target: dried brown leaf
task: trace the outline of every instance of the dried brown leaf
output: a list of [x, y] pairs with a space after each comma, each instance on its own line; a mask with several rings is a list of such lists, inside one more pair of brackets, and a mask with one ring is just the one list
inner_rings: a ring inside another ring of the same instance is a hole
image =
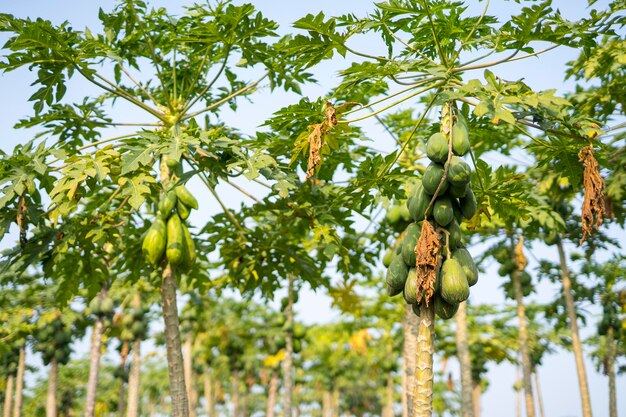
[[584, 167], [583, 180], [583, 184], [585, 189], [584, 198], [582, 209], [582, 225], [583, 235], [580, 240], [580, 245], [587, 237], [591, 235], [593, 226], [597, 229], [602, 224], [605, 211], [605, 200], [604, 198], [605, 184], [604, 180], [600, 174], [597, 161], [593, 155], [593, 145], [589, 145], [580, 149], [579, 156], [579, 161], [583, 162]]
[[415, 248], [417, 273], [417, 303], [420, 303], [423, 297], [427, 306], [428, 306], [435, 290], [436, 273], [439, 261], [441, 250], [441, 243], [438, 234], [428, 220], [424, 221], [422, 225], [420, 237]]
[[19, 230], [19, 240], [22, 247], [27, 243], [26, 235], [26, 231], [28, 226], [27, 211], [27, 206], [25, 197], [22, 194], [19, 199], [17, 210], [16, 222], [18, 226]]
[[321, 153], [321, 149], [323, 145], [323, 137], [330, 132], [333, 127], [337, 125], [336, 110], [330, 103], [326, 103], [326, 107], [324, 111], [325, 121], [311, 126], [312, 130], [308, 137], [309, 149], [308, 165], [306, 175], [307, 180], [312, 177], [317, 169], [321, 164], [322, 160]]
[[524, 254], [523, 250], [524, 246], [524, 242], [523, 237], [520, 236], [518, 243], [516, 244], [515, 251], [515, 262], [519, 271], [523, 271], [527, 265], [528, 263], [527, 259]]

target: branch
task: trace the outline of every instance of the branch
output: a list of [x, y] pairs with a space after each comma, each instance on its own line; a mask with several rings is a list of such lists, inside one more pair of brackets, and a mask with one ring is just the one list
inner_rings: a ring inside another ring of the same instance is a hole
[[119, 65], [122, 72], [137, 86], [140, 90], [144, 92], [154, 104], [154, 105], [158, 107], [159, 105], [155, 98], [151, 95], [149, 91], [144, 88], [140, 83], [136, 81], [120, 62]]
[[474, 26], [470, 32], [461, 44], [459, 48], [455, 54], [451, 62], [454, 63], [462, 51], [462, 50], [467, 43], [475, 32], [482, 21], [487, 12], [490, 2], [490, 0], [487, 0], [484, 8], [479, 18]]
[[554, 49], [560, 46], [558, 43], [549, 47], [539, 51], [531, 53], [518, 57], [515, 56], [521, 51], [517, 50], [507, 57], [503, 59], [480, 64], [458, 67], [452, 70], [453, 73], [470, 70], [479, 69], [498, 65], [503, 63], [512, 62], [520, 60], [539, 55]]
[[[206, 93], [214, 84], [218, 79], [222, 73], [226, 66], [230, 52], [230, 46], [226, 52], [223, 63], [214, 77], [203, 89], [189, 104], [185, 106], [184, 111], [183, 109], [182, 114], [184, 114], [199, 100], [203, 97]], [[194, 84], [191, 86], [195, 85], [196, 80], [194, 80]]]
[[413, 47], [401, 38], [394, 33], [386, 24], [382, 24], [389, 32], [389, 34], [417, 55], [429, 61], [433, 64], [437, 66], [439, 65], [433, 60], [432, 59]]
[[266, 72], [262, 77], [250, 84], [232, 93], [226, 97], [210, 105], [205, 108], [193, 113], [182, 116], [180, 120], [183, 121], [189, 119], [218, 107], [223, 104], [227, 102], [233, 98], [253, 88], [261, 82], [265, 78], [269, 75]]
[[261, 204], [259, 203], [263, 202], [238, 185], [232, 182], [227, 179], [223, 179], [225, 182], [245, 195], [255, 201], [255, 202]]
[[433, 37], [436, 47], [441, 59], [442, 64], [446, 67], [448, 67], [447, 59], [443, 53], [436, 31], [436, 30], [428, 4], [428, 0], [424, 0], [423, 2], [430, 24]]

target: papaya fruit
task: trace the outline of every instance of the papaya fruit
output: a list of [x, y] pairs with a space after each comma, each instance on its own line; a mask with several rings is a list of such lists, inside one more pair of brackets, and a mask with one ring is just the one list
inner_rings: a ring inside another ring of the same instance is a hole
[[[90, 301], [89, 306], [89, 311], [96, 316], [102, 314], [101, 303], [101, 299], [97, 296]], [[39, 338], [44, 340], [48, 338], [44, 330], [40, 336], [41, 337]]]
[[471, 255], [467, 249], [463, 248], [458, 248], [452, 252], [452, 257], [458, 261], [466, 275], [467, 281], [470, 287], [476, 284], [478, 280], [478, 269]]
[[451, 200], [447, 197], [441, 197], [436, 200], [433, 207], [433, 216], [435, 220], [440, 226], [445, 227], [452, 221], [454, 217], [454, 213]]
[[160, 199], [158, 207], [158, 211], [162, 218], [166, 220], [169, 218], [172, 211], [176, 206], [177, 199], [178, 199], [176, 194], [174, 190], [170, 190], [164, 194]]
[[458, 199], [454, 198], [451, 198], [452, 205], [454, 214], [454, 218], [459, 224], [462, 223], [462, 222], [464, 218]]
[[102, 314], [106, 315], [110, 315], [113, 311], [114, 307], [114, 303], [112, 299], [110, 298], [104, 298], [101, 302], [101, 308]]
[[384, 266], [387, 267], [389, 267], [394, 255], [394, 253], [393, 249], [389, 249], [385, 254], [383, 257], [382, 261]]
[[445, 320], [452, 318], [456, 313], [458, 311], [459, 303], [449, 303], [442, 298], [439, 294], [435, 294], [434, 299], [434, 306], [435, 314], [441, 318]]
[[426, 146], [426, 153], [428, 157], [431, 161], [436, 162], [442, 163], [447, 160], [448, 152], [448, 141], [442, 133], [438, 132], [431, 136], [427, 141]]
[[193, 266], [196, 260], [196, 254], [195, 245], [188, 229], [186, 225], [183, 222], [181, 225], [184, 239], [184, 254], [182, 262], [181, 267], [186, 271], [190, 270]]
[[449, 246], [449, 250], [452, 251], [458, 247], [461, 243], [462, 237], [462, 233], [459, 225], [456, 220], [453, 219], [446, 228], [449, 234], [448, 240]]
[[[434, 194], [438, 187], [444, 174], [444, 169], [443, 165], [432, 162], [426, 169], [422, 178], [422, 184], [425, 192], [430, 195]], [[440, 190], [439, 195], [443, 195], [443, 193], [448, 189], [449, 183], [444, 181]]]
[[197, 210], [198, 208], [198, 202], [196, 198], [192, 194], [184, 185], [180, 185], [174, 188], [177, 197], [181, 202], [189, 208]]
[[416, 260], [415, 247], [421, 233], [421, 226], [417, 223], [411, 223], [406, 230], [405, 236], [402, 242], [402, 258], [407, 265], [407, 266], [411, 267], [416, 265]]
[[142, 245], [142, 251], [147, 261], [152, 265], [156, 267], [160, 262], [165, 251], [166, 241], [166, 226], [164, 221], [160, 218], [156, 218], [155, 222], [150, 227], [145, 236]]
[[180, 216], [182, 220], [186, 220], [189, 217], [190, 213], [190, 208], [184, 204], [182, 202], [180, 199], [178, 199], [176, 205], [178, 215]]
[[448, 170], [447, 180], [450, 184], [458, 187], [465, 186], [470, 182], [471, 176], [471, 169], [469, 165], [461, 158], [457, 156], [453, 156], [450, 161], [450, 164]]
[[468, 192], [471, 188], [471, 181], [470, 183], [460, 186], [450, 185], [447, 192], [451, 197], [456, 198], [460, 198], [465, 197]]
[[441, 269], [441, 295], [444, 300], [449, 303], [459, 303], [466, 300], [469, 296], [469, 287], [467, 278], [461, 266], [455, 258], [445, 259]]
[[168, 262], [173, 266], [178, 267], [182, 263], [184, 258], [185, 244], [184, 231], [183, 233], [181, 218], [176, 214], [169, 217], [167, 224], [167, 239], [166, 254]]
[[515, 263], [511, 260], [509, 259], [504, 262], [499, 268], [497, 272], [501, 277], [505, 277], [510, 275], [517, 267]]
[[404, 221], [406, 222], [411, 220], [411, 216], [406, 204], [401, 204], [400, 207], [400, 218]]
[[408, 274], [409, 270], [408, 266], [404, 262], [401, 256], [395, 256], [387, 270], [386, 278], [386, 282], [388, 290], [390, 296], [394, 296], [398, 294], [403, 291]]
[[545, 244], [550, 246], [553, 245], [555, 245], [558, 241], [558, 233], [555, 231], [550, 231], [544, 240]]
[[423, 220], [425, 217], [425, 212], [427, 208], [431, 198], [425, 191], [420, 180], [417, 185], [414, 189], [413, 193], [410, 199], [407, 203], [408, 209], [411, 216], [413, 220], [418, 222]]
[[390, 224], [394, 224], [398, 222], [400, 220], [401, 216], [401, 207], [398, 205], [393, 205], [395, 206], [391, 206], [387, 212], [386, 217]]
[[470, 147], [469, 136], [469, 132], [467, 126], [463, 123], [455, 123], [452, 128], [452, 150], [455, 155], [464, 156], [469, 151]]
[[409, 269], [409, 270], [403, 291], [403, 296], [407, 304], [413, 304], [417, 302], [416, 295], [417, 297], [417, 269], [414, 267]]
[[477, 208], [477, 201], [475, 196], [471, 188], [464, 197], [459, 199], [460, 208], [462, 213], [465, 218], [469, 220], [476, 214]]

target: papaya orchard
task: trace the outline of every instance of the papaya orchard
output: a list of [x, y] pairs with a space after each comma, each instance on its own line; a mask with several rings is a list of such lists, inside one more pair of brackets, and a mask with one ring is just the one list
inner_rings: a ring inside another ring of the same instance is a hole
[[[619, 378], [626, 354], [626, 297], [623, 225], [626, 154], [624, 117], [625, 5], [618, 0], [554, 7], [550, 1], [460, 2], [423, 0], [304, 5], [283, 24], [288, 8], [232, 1], [172, 5], [126, 0], [93, 8], [80, 4], [85, 16], [58, 18], [58, 11], [0, 14], [2, 83], [16, 91], [8, 115], [4, 134], [12, 140], [0, 158], [0, 226], [3, 248], [0, 273], [1, 383], [4, 416], [125, 415], [219, 416], [283, 415], [362, 416], [500, 415], [516, 401], [527, 416], [561, 413], [617, 416]], [[553, 393], [542, 398], [538, 370], [550, 391], [567, 368], [578, 403]], [[544, 67], [558, 76], [546, 83]]]

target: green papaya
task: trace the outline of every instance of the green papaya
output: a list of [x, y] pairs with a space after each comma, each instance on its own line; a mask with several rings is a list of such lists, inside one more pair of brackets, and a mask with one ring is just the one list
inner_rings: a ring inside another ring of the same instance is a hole
[[182, 220], [186, 220], [189, 217], [190, 213], [190, 208], [184, 204], [182, 202], [179, 198], [176, 205], [178, 215], [180, 216]]
[[400, 207], [400, 218], [404, 221], [406, 222], [411, 220], [411, 216], [406, 204], [401, 204]]
[[454, 215], [454, 219], [460, 224], [464, 219], [460, 205], [458, 199], [454, 198], [451, 198], [451, 200], [453, 208]]
[[167, 238], [166, 233], [166, 227], [165, 223], [161, 218], [157, 218], [145, 235], [142, 245], [142, 251], [147, 261], [152, 265], [156, 267], [160, 262], [165, 251], [166, 242]]
[[184, 185], [180, 185], [174, 188], [177, 197], [183, 204], [192, 209], [198, 209], [198, 201]]
[[443, 299], [449, 303], [459, 303], [466, 300], [469, 296], [469, 287], [467, 278], [461, 266], [455, 258], [445, 259], [441, 269], [441, 295]]
[[548, 245], [555, 245], [558, 241], [558, 232], [554, 231], [550, 231], [544, 240], [544, 242]]
[[471, 169], [469, 165], [461, 158], [457, 156], [453, 156], [450, 161], [448, 171], [447, 180], [450, 184], [458, 187], [465, 186], [470, 182], [471, 176]]
[[384, 255], [382, 260], [383, 264], [386, 268], [390, 265], [394, 255], [394, 253], [393, 249], [389, 249]]
[[476, 214], [477, 208], [477, 201], [475, 196], [471, 188], [467, 193], [465, 197], [459, 199], [460, 208], [462, 213], [465, 218], [469, 220]]
[[452, 149], [454, 154], [461, 156], [466, 155], [470, 148], [469, 136], [469, 132], [467, 126], [463, 123], [457, 123], [453, 125], [452, 132]]
[[403, 291], [408, 274], [409, 270], [408, 266], [404, 262], [401, 256], [395, 256], [387, 270], [386, 278], [386, 282], [388, 290], [390, 296], [394, 296], [398, 294]]
[[451, 197], [456, 198], [460, 198], [465, 197], [468, 192], [471, 188], [471, 182], [460, 186], [450, 185], [448, 189], [448, 193]]
[[167, 241], [166, 254], [168, 262], [173, 266], [178, 267], [183, 262], [185, 249], [185, 238], [180, 217], [176, 214], [171, 216], [168, 220], [167, 225]]
[[193, 266], [196, 260], [196, 254], [195, 245], [188, 229], [186, 225], [182, 222], [181, 226], [184, 238], [184, 255], [181, 267], [186, 271], [190, 270]]
[[517, 267], [515, 263], [512, 260], [508, 259], [500, 266], [498, 270], [498, 274], [502, 277], [505, 277], [510, 275]]
[[426, 144], [426, 153], [429, 159], [434, 162], [444, 163], [447, 159], [448, 155], [448, 141], [442, 133], [439, 132], [432, 135], [428, 140]]
[[112, 313], [114, 308], [114, 303], [112, 299], [110, 298], [104, 298], [101, 303], [101, 308], [102, 314], [108, 315]]
[[462, 237], [462, 232], [459, 225], [456, 220], [453, 219], [446, 228], [449, 234], [448, 240], [449, 246], [450, 251], [452, 251], [458, 247], [461, 243]]
[[390, 224], [394, 224], [398, 222], [400, 220], [401, 216], [401, 207], [398, 205], [393, 205], [395, 206], [391, 206], [387, 212], [386, 217]]
[[531, 275], [527, 272], [526, 271], [522, 271], [520, 274], [520, 281], [523, 287], [524, 286], [531, 286], [532, 284], [532, 279]]
[[[90, 301], [89, 306], [89, 310], [92, 314], [97, 315], [103, 314], [102, 313], [100, 296], [96, 296]], [[40, 338], [46, 340], [45, 330]]]
[[454, 217], [454, 213], [452, 203], [449, 197], [441, 197], [436, 199], [433, 208], [433, 216], [435, 220], [440, 226], [445, 227], [452, 221]]
[[172, 210], [176, 207], [176, 203], [178, 198], [174, 190], [170, 190], [164, 194], [161, 198], [159, 202], [158, 211], [162, 218], [166, 220], [170, 217]]
[[[432, 162], [426, 169], [422, 178], [422, 184], [425, 192], [430, 195], [434, 194], [442, 179], [444, 174], [444, 169], [443, 165]], [[438, 195], [442, 195], [447, 189], [449, 185], [448, 182], [444, 181]]]
[[421, 226], [417, 223], [411, 223], [406, 230], [405, 236], [402, 242], [402, 258], [407, 265], [407, 266], [411, 267], [416, 265], [416, 260], [415, 247], [421, 233]]
[[458, 261], [462, 268], [466, 276], [468, 283], [470, 287], [476, 284], [478, 280], [478, 269], [471, 255], [467, 249], [463, 248], [458, 248], [452, 252], [452, 257]]
[[411, 198], [407, 205], [410, 214], [413, 220], [418, 222], [424, 220], [425, 216], [425, 212], [427, 208], [431, 198], [425, 191], [420, 180], [415, 188]]
[[445, 320], [452, 318], [456, 313], [458, 311], [459, 303], [449, 303], [443, 299], [439, 294], [435, 294], [434, 299], [434, 306], [435, 314], [441, 318]]
[[407, 304], [413, 304], [417, 302], [416, 295], [417, 297], [417, 269], [414, 267], [409, 269], [409, 270], [403, 291], [403, 295], [405, 300]]

